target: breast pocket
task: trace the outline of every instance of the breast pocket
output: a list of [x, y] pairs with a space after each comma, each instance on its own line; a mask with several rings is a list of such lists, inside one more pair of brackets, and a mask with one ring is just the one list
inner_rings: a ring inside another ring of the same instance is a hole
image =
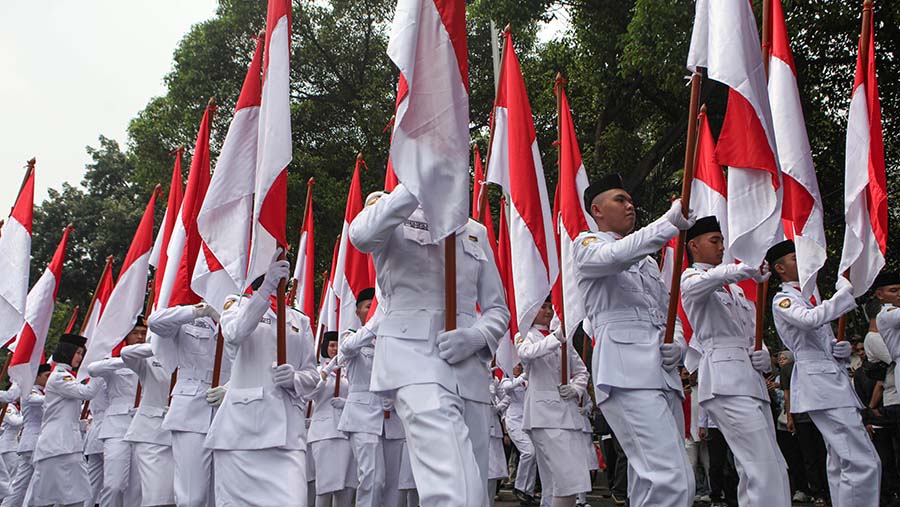
[[481, 263], [488, 261], [477, 236], [471, 235], [464, 235], [462, 240], [463, 254], [458, 260], [458, 276], [462, 275], [468, 283], [472, 284], [477, 283], [478, 278], [481, 268]]
[[178, 380], [172, 392], [172, 396], [187, 396], [192, 397], [198, 394], [200, 388], [200, 384], [198, 381], [189, 379]]
[[740, 349], [734, 348], [736, 349], [721, 349], [713, 350], [711, 357], [712, 363], [744, 362], [750, 359], [749, 358], [748, 353]]
[[199, 355], [208, 355], [212, 338], [215, 333], [212, 329], [200, 326], [188, 325], [183, 327], [188, 339], [184, 345], [184, 347], [189, 353]]
[[429, 340], [431, 332], [431, 316], [426, 312], [392, 312], [380, 323], [378, 331], [378, 336], [409, 340]]
[[813, 362], [809, 362], [806, 366], [806, 372], [810, 375], [824, 375], [837, 374], [838, 372], [836, 365], [829, 361], [817, 361]]

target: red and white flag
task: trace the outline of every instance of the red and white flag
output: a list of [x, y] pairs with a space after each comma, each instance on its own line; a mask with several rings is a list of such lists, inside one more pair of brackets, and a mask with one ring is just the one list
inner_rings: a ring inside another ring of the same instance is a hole
[[824, 226], [824, 213], [801, 104], [796, 72], [787, 32], [781, 0], [771, 0], [772, 41], [769, 68], [768, 90], [784, 187], [782, 217], [785, 235], [795, 242], [800, 285], [804, 296], [811, 297], [815, 289], [817, 274], [824, 264], [827, 256]]
[[719, 163], [728, 166], [728, 210], [729, 248], [734, 258], [752, 265], [760, 265], [768, 249], [781, 233], [782, 185], [765, 72], [762, 60], [758, 30], [751, 6], [746, 0], [698, 0], [687, 68], [695, 71], [699, 67], [707, 68], [708, 76], [729, 86], [729, 98], [724, 122], [718, 141], [716, 156]]
[[265, 49], [264, 53], [262, 97], [259, 114], [258, 146], [254, 190], [254, 202], [249, 263], [246, 280], [252, 281], [265, 273], [278, 254], [278, 248], [287, 248], [286, 229], [287, 201], [287, 168], [292, 159], [290, 103], [291, 8], [292, 2], [288, 0], [269, 0], [267, 12]]
[[314, 317], [315, 301], [314, 291], [315, 275], [314, 254], [315, 250], [314, 237], [314, 223], [312, 201], [312, 187], [314, 182], [311, 177], [308, 183], [308, 190], [306, 200], [304, 220], [302, 226], [297, 251], [297, 257], [294, 274], [295, 292], [295, 301], [290, 302], [312, 319]]
[[183, 146], [174, 151], [176, 157], [170, 184], [166, 208], [161, 226], [157, 234], [150, 258], [149, 264], [155, 268], [154, 283], [154, 299], [152, 309], [155, 310], [159, 300], [168, 258], [167, 250], [181, 207], [184, 195], [181, 161], [184, 150]]
[[334, 274], [336, 270], [338, 253], [340, 246], [340, 237], [338, 237], [334, 244], [331, 266], [322, 289], [322, 295], [320, 300], [318, 322], [320, 331], [338, 331], [338, 326], [337, 314], [338, 302], [333, 289], [334, 281]]
[[82, 335], [87, 338], [86, 348], [90, 348], [93, 345], [91, 339], [96, 329], [103, 312], [107, 305], [115, 285], [112, 273], [112, 264], [110, 263], [105, 268], [101, 275], [101, 279], [98, 287], [94, 305], [89, 315], [85, 315], [86, 320], [82, 327]]
[[553, 302], [558, 313], [562, 308], [567, 337], [571, 337], [586, 315], [582, 295], [577, 283], [573, 254], [575, 238], [583, 231], [596, 229], [596, 224], [583, 207], [583, 194], [588, 185], [587, 173], [582, 159], [575, 132], [570, 106], [562, 83], [557, 81], [556, 91], [561, 101], [560, 117], [559, 162], [559, 174], [554, 202], [554, 228], [561, 272], [553, 291]]
[[860, 296], [867, 291], [885, 263], [887, 232], [887, 203], [886, 172], [880, 102], [878, 90], [874, 44], [874, 20], [869, 16], [869, 35], [866, 41], [860, 38], [855, 78], [849, 111], [845, 160], [845, 204], [846, 227], [840, 267], [841, 274], [849, 269], [855, 296]]
[[[508, 209], [505, 198], [501, 198], [500, 221], [496, 261], [498, 266], [498, 270], [505, 290], [506, 302], [511, 314], [508, 330], [500, 340], [495, 355], [497, 365], [508, 375], [512, 377], [514, 366], [520, 362], [515, 345], [514, 340], [519, 331], [516, 315], [516, 297], [512, 273], [512, 262], [510, 236], [506, 218]], [[530, 324], [526, 329], [530, 328]]]
[[466, 204], [468, 189], [469, 112], [466, 16], [466, 2], [462, 0], [398, 0], [387, 51], [389, 57], [399, 68], [398, 104], [390, 153], [393, 169], [397, 177], [418, 200], [428, 221], [432, 240], [436, 242], [453, 233], [466, 224], [469, 215]]
[[73, 309], [71, 314], [70, 319], [67, 324], [64, 333], [70, 333], [73, 331], [75, 323], [79, 314], [80, 306], [76, 305]]
[[349, 226], [363, 208], [363, 199], [360, 183], [360, 169], [366, 165], [360, 153], [357, 158], [348, 194], [336, 263], [333, 272], [333, 290], [339, 305], [337, 310], [338, 320], [338, 330], [342, 332], [348, 329], [358, 329], [361, 324], [356, 314], [356, 295], [364, 289], [374, 287], [374, 280], [369, 269], [369, 256], [359, 251], [352, 243], [349, 238]]
[[[153, 235], [154, 209], [158, 191], [154, 191], [149, 201], [124, 261], [116, 284], [107, 303], [104, 307], [97, 326], [90, 338], [90, 345], [81, 364], [86, 365], [109, 356], [112, 351], [134, 327], [137, 316], [143, 313], [149, 273], [149, 260], [154, 241]], [[87, 377], [87, 368], [79, 368], [79, 379]]]
[[20, 330], [16, 342], [8, 346], [12, 352], [8, 372], [10, 379], [20, 385], [23, 393], [30, 392], [39, 365], [42, 361], [46, 339], [55, 306], [55, 302], [61, 277], [67, 242], [71, 227], [67, 227], [49, 265], [28, 294], [26, 306], [25, 321]]
[[0, 230], [0, 271], [4, 276], [0, 278], [0, 340], [4, 343], [14, 339], [25, 321], [26, 301], [28, 295], [32, 234], [34, 186], [34, 171], [31, 167], [10, 215]]
[[[472, 214], [473, 219], [483, 224], [487, 230], [487, 237], [492, 248], [496, 259], [497, 254], [497, 239], [492, 216], [490, 204], [486, 194], [482, 195], [482, 192], [487, 192], [487, 183], [480, 152], [478, 145], [476, 143], [473, 148], [474, 166], [473, 191]], [[484, 209], [480, 210], [482, 199], [484, 204]]]
[[193, 274], [191, 286], [196, 293], [221, 314], [225, 298], [232, 294], [241, 293], [248, 284], [246, 278], [252, 219], [261, 93], [262, 39], [257, 39], [257, 47], [245, 78], [235, 111], [204, 200], [197, 217], [197, 229], [203, 243]]
[[507, 34], [503, 56], [501, 75], [493, 117], [494, 126], [491, 153], [488, 170], [488, 181], [500, 185], [510, 200], [509, 232], [512, 261], [512, 280], [515, 290], [517, 325], [519, 329], [529, 330], [538, 311], [550, 293], [559, 273], [551, 210], [538, 148], [532, 113], [518, 60], [514, 51], [511, 35]]

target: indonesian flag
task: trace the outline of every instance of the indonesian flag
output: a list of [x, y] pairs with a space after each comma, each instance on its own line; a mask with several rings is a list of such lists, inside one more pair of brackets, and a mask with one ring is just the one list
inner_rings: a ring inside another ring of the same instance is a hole
[[256, 50], [245, 78], [239, 99], [207, 192], [197, 217], [197, 230], [203, 242], [194, 270], [191, 288], [221, 314], [226, 296], [242, 292], [248, 284], [246, 278], [253, 210], [254, 176], [256, 168], [261, 89], [262, 39], [258, 39]]
[[874, 23], [871, 16], [868, 20], [869, 28], [868, 40], [860, 39], [855, 78], [849, 112], [845, 161], [845, 204], [846, 228], [839, 272], [849, 270], [855, 296], [859, 297], [866, 292], [885, 263], [887, 232], [887, 204], [886, 175], [880, 104], [877, 81], [874, 42]]
[[154, 279], [154, 295], [153, 310], [158, 305], [168, 258], [167, 250], [183, 200], [183, 178], [181, 164], [184, 148], [180, 147], [175, 151], [176, 157], [172, 175], [166, 208], [162, 224], [158, 231], [149, 262], [150, 265], [156, 268]]
[[[158, 191], [154, 191], [149, 201], [124, 261], [116, 284], [103, 311], [96, 329], [90, 338], [91, 342], [82, 362], [85, 366], [109, 356], [112, 351], [125, 337], [133, 329], [137, 316], [143, 312], [149, 271], [149, 260], [154, 241], [153, 235], [154, 209]], [[87, 377], [86, 368], [80, 368], [79, 379]]]
[[161, 309], [173, 306], [199, 303], [200, 297], [191, 289], [191, 280], [194, 267], [196, 263], [202, 241], [197, 228], [197, 217], [210, 183], [210, 157], [209, 140], [211, 116], [216, 109], [212, 99], [204, 113], [200, 126], [182, 203], [167, 248], [168, 258], [156, 308]]
[[73, 309], [71, 314], [70, 319], [67, 324], [65, 329], [65, 333], [70, 333], [72, 332], [80, 310], [80, 306], [76, 305]]
[[485, 209], [481, 211], [480, 204], [482, 201], [482, 192], [487, 192], [487, 184], [480, 152], [478, 145], [476, 143], [473, 148], [474, 164], [473, 196], [472, 211], [472, 218], [477, 221], [481, 222], [487, 230], [487, 237], [493, 250], [494, 257], [497, 258], [497, 238], [492, 217], [490, 203], [485, 193], [484, 199]]
[[29, 167], [29, 172], [10, 215], [0, 230], [0, 271], [3, 275], [0, 279], [0, 339], [3, 343], [15, 338], [25, 321], [26, 301], [28, 295], [32, 232], [34, 185], [34, 169]]
[[[515, 337], [519, 331], [516, 315], [516, 297], [512, 273], [512, 262], [509, 230], [506, 217], [508, 210], [505, 198], [501, 198], [500, 222], [496, 260], [499, 272], [506, 294], [506, 302], [511, 314], [508, 330], [500, 341], [495, 355], [497, 365], [509, 376], [513, 376], [513, 367], [520, 362], [514, 342]], [[526, 329], [530, 329], [530, 325]]]
[[87, 338], [86, 348], [92, 347], [92, 337], [95, 332], [100, 319], [108, 303], [115, 285], [112, 273], [112, 264], [110, 260], [104, 269], [99, 282], [94, 304], [90, 314], [85, 316], [85, 321], [83, 325], [81, 334]]
[[515, 289], [517, 324], [519, 329], [529, 330], [538, 311], [550, 293], [559, 273], [551, 210], [538, 148], [531, 109], [520, 68], [512, 43], [511, 35], [506, 36], [500, 82], [494, 113], [494, 133], [488, 171], [488, 181], [501, 185], [510, 200], [509, 230], [512, 278]]
[[254, 189], [254, 201], [249, 265], [246, 280], [252, 281], [265, 273], [278, 254], [278, 246], [286, 249], [287, 179], [287, 167], [292, 159], [290, 104], [290, 80], [291, 0], [269, 0], [268, 5], [264, 59], [262, 96], [259, 114], [258, 147]]
[[755, 266], [761, 265], [767, 250], [780, 232], [782, 196], [781, 179], [766, 80], [761, 54], [758, 30], [751, 6], [746, 0], [698, 0], [694, 27], [687, 66], [694, 71], [699, 67], [706, 67], [710, 78], [730, 86], [728, 105], [716, 152], [716, 158], [720, 164], [729, 166], [728, 195], [729, 248], [734, 258]]
[[318, 322], [320, 331], [338, 331], [338, 325], [337, 315], [338, 303], [333, 287], [334, 281], [334, 274], [336, 270], [339, 249], [342, 236], [338, 236], [333, 249], [331, 268], [325, 278], [326, 282], [323, 286], [319, 309], [319, 315]]
[[784, 186], [782, 217], [785, 235], [795, 242], [799, 277], [802, 293], [809, 298], [816, 288], [816, 277], [826, 260], [826, 241], [824, 227], [824, 213], [801, 105], [795, 67], [789, 42], [781, 0], [771, 0], [772, 38], [771, 55], [769, 59], [769, 74], [768, 89], [774, 129]]
[[583, 194], [588, 185], [587, 174], [582, 159], [575, 132], [570, 106], [562, 83], [557, 81], [556, 92], [560, 95], [561, 106], [560, 110], [559, 173], [554, 204], [555, 228], [554, 232], [558, 245], [561, 275], [554, 286], [553, 299], [557, 312], [562, 308], [567, 338], [571, 336], [586, 316], [583, 299], [577, 284], [573, 254], [575, 238], [584, 230], [596, 230], [596, 224], [586, 212], [583, 205]]
[[374, 279], [368, 265], [369, 257], [358, 250], [349, 240], [349, 226], [363, 208], [363, 199], [361, 190], [359, 173], [361, 166], [366, 166], [361, 154], [357, 158], [348, 194], [345, 213], [335, 267], [333, 271], [333, 290], [338, 302], [337, 314], [338, 322], [338, 330], [342, 332], [348, 329], [358, 329], [361, 324], [356, 314], [356, 295], [365, 288], [374, 287]]
[[301, 230], [297, 253], [297, 257], [294, 274], [296, 299], [292, 303], [308, 316], [313, 319], [315, 306], [314, 285], [315, 281], [314, 262], [315, 247], [314, 242], [314, 224], [312, 202], [312, 186], [314, 182], [311, 177], [308, 183], [308, 190], [306, 200], [304, 221]]
[[399, 68], [398, 104], [390, 153], [393, 169], [397, 177], [418, 200], [428, 221], [432, 240], [436, 242], [453, 233], [467, 223], [469, 126], [469, 110], [466, 20], [466, 4], [464, 0], [398, 0], [387, 51], [389, 57]]
[[30, 392], [39, 366], [44, 356], [44, 348], [54, 308], [63, 266], [66, 246], [71, 226], [64, 230], [61, 240], [49, 265], [30, 291], [27, 297], [25, 319], [15, 344], [8, 345], [12, 353], [8, 371], [10, 379], [20, 385], [23, 393]]

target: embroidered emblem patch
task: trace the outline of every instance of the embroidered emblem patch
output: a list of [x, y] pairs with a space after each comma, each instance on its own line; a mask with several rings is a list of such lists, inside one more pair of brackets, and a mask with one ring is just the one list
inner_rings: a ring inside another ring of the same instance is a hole
[[227, 310], [234, 304], [236, 300], [232, 299], [230, 299], [226, 301], [224, 305], [223, 310]]
[[598, 238], [591, 236], [584, 238], [581, 242], [582, 246], [586, 246], [594, 242], [598, 241]]
[[366, 202], [365, 206], [367, 207], [375, 204], [382, 196], [383, 195], [380, 194], [373, 196]]
[[791, 301], [788, 299], [783, 299], [779, 304], [780, 307], [784, 309], [786, 309], [790, 307], [791, 305]]
[[67, 382], [72, 381], [76, 380], [75, 379], [73, 376], [69, 375], [66, 376], [62, 379]]
[[474, 242], [478, 242], [478, 237], [474, 235], [469, 235], [468, 238], [469, 240]]

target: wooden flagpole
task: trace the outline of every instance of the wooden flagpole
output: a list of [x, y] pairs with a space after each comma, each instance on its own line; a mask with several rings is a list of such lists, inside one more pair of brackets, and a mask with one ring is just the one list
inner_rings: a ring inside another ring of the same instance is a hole
[[[113, 256], [111, 255], [106, 257], [106, 263], [102, 271], [96, 287], [89, 304], [87, 312], [80, 328], [79, 334], [83, 336], [92, 314], [97, 300], [99, 291], [102, 283], [105, 278], [107, 273], [111, 268], [113, 260]], [[90, 400], [85, 400], [80, 419], [87, 419], [90, 405]]]
[[[562, 94], [565, 80], [559, 71], [555, 77], [554, 86], [554, 91], [556, 96], [557, 116], [557, 138], [558, 156], [557, 163], [558, 169], [561, 165], [561, 160], [562, 148], [561, 143], [562, 125], [561, 121], [562, 111]], [[560, 373], [560, 385], [568, 385], [568, 344], [565, 340], [561, 343], [560, 350], [560, 362], [561, 366]], [[561, 298], [557, 314], [560, 321], [560, 331], [566, 339], [566, 328], [564, 308], [564, 298]], [[563, 290], [562, 278], [564, 269], [560, 269], [560, 289]], [[553, 217], [558, 223], [559, 217]]]
[[[768, 293], [768, 280], [756, 283], [756, 309], [755, 332], [754, 350], [761, 350], [762, 348], [766, 310], [765, 300]], [[772, 28], [771, 9], [771, 2], [774, 0], [763, 0], [762, 5], [763, 14], [762, 25], [762, 40], [761, 49], [765, 72], [767, 80], [769, 75], [769, 62], [771, 51]]]
[[[151, 311], [154, 300], [155, 286], [155, 279], [151, 279], [148, 285], [148, 294], [145, 305], [144, 316], [145, 320], [148, 317]], [[134, 408], [138, 408], [141, 403], [142, 387], [140, 382], [138, 382], [135, 395]]]
[[[699, 100], [702, 78], [700, 72], [695, 72], [691, 77], [691, 90], [688, 117], [688, 123], [684, 162], [681, 201], [683, 215], [687, 218], [690, 208], [691, 193], [697, 147], [697, 140]], [[680, 290], [681, 274], [683, 266], [686, 231], [680, 231], [678, 237], [673, 260], [673, 268], [664, 342], [668, 344], [673, 342]]]

